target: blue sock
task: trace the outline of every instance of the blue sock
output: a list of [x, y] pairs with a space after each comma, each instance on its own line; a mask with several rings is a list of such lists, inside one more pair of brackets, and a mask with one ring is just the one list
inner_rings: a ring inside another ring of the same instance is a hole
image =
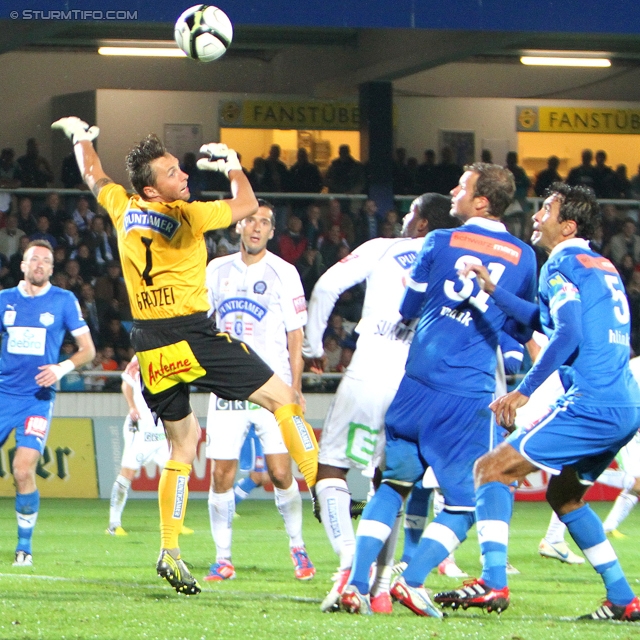
[[37, 490], [29, 494], [22, 494], [16, 493], [16, 499], [15, 504], [18, 527], [18, 543], [15, 551], [23, 551], [30, 554], [32, 553], [31, 546], [32, 537], [38, 514], [40, 499], [39, 491]]
[[238, 504], [248, 497], [249, 493], [258, 486], [251, 478], [250, 476], [246, 476], [235, 483], [234, 490], [235, 504]]
[[413, 559], [403, 573], [403, 577], [410, 587], [421, 587], [424, 583], [428, 574], [466, 539], [468, 531], [474, 523], [474, 512], [460, 512], [454, 513], [443, 510], [425, 530]]
[[403, 501], [399, 493], [383, 482], [365, 508], [363, 512], [356, 536], [356, 547], [354, 561], [351, 571], [349, 583], [358, 588], [361, 594], [369, 593], [369, 576], [371, 565], [376, 559], [386, 540], [390, 534]]
[[479, 487], [476, 492], [476, 515], [478, 538], [483, 559], [482, 581], [489, 587], [493, 589], [501, 589], [507, 586], [506, 567], [507, 559], [509, 524], [512, 513], [513, 500], [510, 488], [501, 482], [490, 482]]
[[433, 490], [432, 488], [425, 488], [420, 484], [415, 486], [412, 491], [405, 507], [404, 526], [404, 547], [401, 561], [408, 563], [414, 555], [420, 542], [420, 539], [427, 523], [430, 500]]
[[583, 506], [565, 515], [560, 516], [560, 520], [566, 525], [572, 537], [587, 559], [602, 578], [607, 592], [607, 599], [613, 604], [623, 606], [629, 604], [635, 597], [625, 577], [614, 550], [606, 537], [601, 521], [587, 503]]

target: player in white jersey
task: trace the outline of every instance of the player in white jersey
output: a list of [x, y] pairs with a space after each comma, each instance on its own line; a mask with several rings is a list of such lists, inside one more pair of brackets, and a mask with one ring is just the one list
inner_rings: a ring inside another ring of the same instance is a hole
[[[350, 513], [350, 496], [346, 481], [348, 470], [355, 467], [371, 477], [379, 463], [385, 447], [384, 417], [402, 378], [413, 331], [402, 322], [398, 309], [411, 268], [428, 232], [435, 229], [456, 226], [456, 220], [449, 215], [450, 198], [436, 194], [425, 194], [414, 200], [403, 224], [403, 238], [378, 238], [366, 242], [326, 272], [317, 282], [311, 297], [303, 354], [318, 366], [323, 353], [322, 338], [331, 312], [340, 294], [356, 284], [366, 280], [367, 287], [361, 319], [356, 328], [359, 335], [355, 353], [337, 391], [324, 423], [320, 448], [316, 493], [320, 507], [321, 519], [333, 548], [340, 560], [333, 587], [321, 605], [323, 612], [334, 608], [346, 583], [353, 560], [355, 539]], [[391, 547], [389, 558], [379, 562], [379, 573], [372, 599], [373, 609], [384, 613], [390, 606], [389, 583], [394, 554]]]
[[169, 450], [163, 426], [160, 420], [156, 423], [143, 397], [140, 376], [140, 367], [135, 355], [122, 374], [122, 392], [129, 408], [128, 414], [124, 421], [123, 430], [124, 445], [119, 474], [113, 484], [110, 503], [109, 526], [106, 532], [117, 537], [127, 535], [121, 524], [122, 513], [125, 507], [131, 482], [142, 466], [153, 460], [161, 470], [169, 458]]
[[[0, 445], [4, 445], [10, 434], [14, 431], [16, 446], [11, 464], [16, 488], [15, 506], [18, 525], [18, 542], [13, 566], [31, 566], [33, 562], [31, 543], [40, 505], [40, 496], [36, 483], [37, 465], [44, 451], [49, 430], [55, 397], [55, 385], [65, 375], [75, 368], [91, 361], [95, 354], [95, 349], [77, 300], [72, 293], [51, 285], [50, 280], [53, 270], [53, 249], [47, 241], [37, 240], [29, 243], [20, 266], [25, 278], [17, 286], [0, 292], [0, 333], [2, 345], [0, 360], [0, 397], [2, 404], [0, 415]], [[59, 362], [60, 348], [67, 330], [73, 335], [80, 349], [68, 359]]]
[[[237, 229], [241, 236], [241, 252], [210, 261], [207, 270], [207, 284], [212, 313], [216, 313], [216, 322], [221, 331], [241, 340], [255, 350], [276, 373], [296, 390], [303, 404], [301, 389], [303, 328], [307, 319], [306, 303], [302, 283], [295, 267], [266, 250], [266, 244], [274, 235], [274, 211], [270, 203], [260, 200], [258, 211], [238, 223]], [[235, 509], [233, 485], [242, 444], [252, 423], [263, 446], [268, 473], [275, 487], [275, 500], [290, 539], [290, 551], [297, 579], [308, 580], [315, 576], [315, 569], [306, 552], [302, 536], [302, 501], [297, 483], [292, 474], [290, 457], [272, 413], [248, 401], [228, 401], [211, 394], [207, 419], [207, 458], [214, 460], [209, 497], [209, 510], [212, 535], [216, 546], [216, 560], [204, 580], [215, 581], [235, 578], [235, 569], [231, 562], [232, 519]]]

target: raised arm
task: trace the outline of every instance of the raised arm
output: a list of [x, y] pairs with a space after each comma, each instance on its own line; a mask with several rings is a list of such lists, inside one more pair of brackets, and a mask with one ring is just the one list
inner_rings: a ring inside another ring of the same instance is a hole
[[90, 127], [87, 123], [74, 116], [59, 119], [51, 125], [52, 129], [61, 130], [72, 143], [74, 147], [74, 151], [79, 168], [84, 181], [96, 197], [103, 186], [113, 181], [104, 173], [101, 163], [92, 142], [99, 134], [99, 128], [95, 126]]
[[231, 206], [232, 216], [232, 222], [236, 222], [255, 213], [258, 208], [258, 203], [248, 179], [244, 173], [236, 152], [222, 143], [212, 143], [201, 146], [200, 152], [209, 156], [198, 160], [197, 165], [199, 169], [209, 171], [216, 171], [224, 173], [230, 181], [232, 198], [224, 200]]

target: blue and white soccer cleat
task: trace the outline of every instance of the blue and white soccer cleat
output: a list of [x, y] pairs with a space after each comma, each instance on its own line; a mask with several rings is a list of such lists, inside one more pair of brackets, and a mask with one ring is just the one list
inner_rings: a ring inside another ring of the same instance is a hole
[[412, 587], [408, 585], [403, 577], [399, 576], [392, 584], [390, 592], [392, 597], [396, 599], [399, 603], [413, 611], [416, 615], [427, 617], [442, 618], [443, 614], [433, 603], [424, 587]]
[[340, 608], [348, 613], [366, 615], [372, 615], [372, 611], [371, 607], [369, 594], [361, 594], [358, 589], [358, 588], [353, 585], [348, 585], [344, 590], [340, 598]]
[[234, 579], [236, 576], [235, 568], [229, 560], [221, 559], [210, 566], [210, 570], [208, 575], [204, 577], [204, 581], [215, 582]]

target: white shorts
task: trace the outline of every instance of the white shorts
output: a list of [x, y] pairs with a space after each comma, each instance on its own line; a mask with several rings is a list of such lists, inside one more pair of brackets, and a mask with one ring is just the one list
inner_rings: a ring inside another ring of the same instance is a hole
[[169, 458], [169, 446], [162, 426], [158, 427], [153, 423], [146, 424], [139, 420], [138, 430], [131, 431], [131, 418], [126, 417], [123, 427], [124, 448], [121, 463], [122, 467], [137, 471], [144, 465], [150, 462], [155, 462], [162, 470]]
[[640, 432], [636, 432], [632, 440], [620, 450], [616, 457], [616, 460], [620, 469], [629, 474], [637, 478], [640, 477]]
[[320, 442], [319, 463], [342, 468], [356, 468], [370, 472], [379, 465], [384, 453], [385, 443], [385, 417], [387, 410], [397, 391], [397, 387], [388, 383], [376, 385], [368, 381], [356, 380], [345, 376], [340, 383], [325, 420]]
[[206, 441], [206, 457], [210, 459], [227, 460], [239, 460], [241, 448], [251, 424], [255, 425], [256, 433], [262, 445], [264, 455], [288, 453], [281, 435], [280, 429], [274, 416], [270, 411], [248, 401], [228, 401], [211, 394], [207, 416]]

